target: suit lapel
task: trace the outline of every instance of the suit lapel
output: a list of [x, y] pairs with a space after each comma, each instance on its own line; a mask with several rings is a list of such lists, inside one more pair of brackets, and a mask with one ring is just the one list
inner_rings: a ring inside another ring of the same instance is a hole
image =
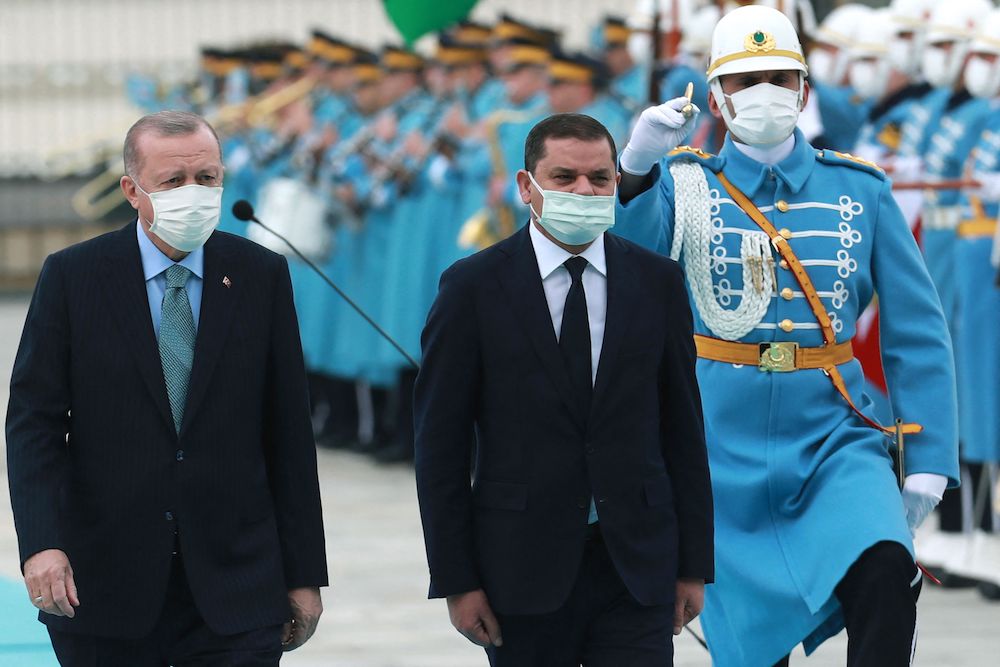
[[525, 330], [540, 360], [562, 399], [580, 425], [585, 426], [586, 418], [575, 399], [557, 341], [540, 276], [536, 257], [532, 247], [527, 227], [523, 227], [512, 241], [510, 258], [511, 270], [500, 272], [499, 279], [518, 318]]
[[185, 433], [206, 392], [211, 376], [229, 331], [235, 306], [245, 281], [238, 275], [217, 235], [213, 235], [205, 245], [204, 270], [200, 316], [192, 371], [189, 383], [181, 435]]
[[607, 312], [604, 336], [592, 402], [592, 411], [602, 404], [602, 398], [614, 373], [617, 358], [634, 311], [636, 296], [639, 285], [633, 268], [627, 260], [629, 248], [613, 235], [605, 234], [605, 250], [607, 266]]
[[173, 433], [174, 425], [167, 395], [160, 357], [152, 322], [134, 222], [119, 232], [104, 262], [104, 275], [108, 285], [108, 293], [114, 295], [115, 303], [111, 309], [125, 338], [129, 342], [126, 346], [134, 357], [140, 374], [165, 422]]

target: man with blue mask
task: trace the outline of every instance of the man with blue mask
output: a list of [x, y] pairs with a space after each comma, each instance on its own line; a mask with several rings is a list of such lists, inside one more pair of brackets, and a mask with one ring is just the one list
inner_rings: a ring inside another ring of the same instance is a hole
[[[808, 653], [846, 626], [849, 665], [907, 665], [913, 653], [919, 578], [911, 536], [948, 487], [958, 485], [955, 379], [949, 334], [941, 306], [912, 235], [892, 197], [891, 183], [878, 167], [845, 154], [812, 148], [795, 124], [809, 96], [805, 62], [797, 34], [786, 16], [770, 8], [749, 5], [725, 15], [714, 30], [708, 108], [729, 130], [719, 156], [678, 146], [699, 112], [683, 97], [644, 111], [622, 156], [617, 232], [681, 261], [695, 312], [696, 347], [716, 511], [716, 583], [708, 589], [701, 620], [715, 664], [738, 667], [787, 664], [787, 655], [801, 642]], [[883, 363], [896, 424], [879, 424], [864, 390], [863, 372], [850, 347], [860, 314], [878, 293]], [[895, 468], [887, 449], [894, 440], [904, 452]]]
[[10, 491], [26, 588], [62, 666], [141, 667], [168, 664], [278, 665], [281, 655], [309, 640], [322, 610], [319, 587], [328, 583], [322, 517], [303, 359], [285, 259], [249, 241], [214, 229], [219, 221], [223, 171], [219, 138], [201, 117], [187, 112], [163, 111], [139, 119], [126, 136], [121, 187], [139, 218], [121, 229], [52, 254], [42, 267], [13, 370], [6, 430]]
[[415, 389], [416, 478], [431, 577], [430, 598], [446, 598], [453, 625], [471, 641], [485, 647], [492, 667], [548, 667], [560, 665], [659, 667], [672, 664], [672, 636], [700, 612], [704, 586], [714, 576], [711, 497], [697, 385], [690, 310], [677, 264], [608, 233], [615, 221], [615, 146], [608, 129], [586, 114], [557, 114], [537, 123], [527, 137], [517, 184], [531, 221], [510, 237], [446, 270], [422, 337], [423, 361]]

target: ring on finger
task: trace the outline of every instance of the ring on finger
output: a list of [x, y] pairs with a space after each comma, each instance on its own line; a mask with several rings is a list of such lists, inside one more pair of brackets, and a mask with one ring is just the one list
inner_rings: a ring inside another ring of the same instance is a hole
[[39, 604], [43, 602], [44, 597], [40, 595], [34, 598], [33, 601], [35, 604]]

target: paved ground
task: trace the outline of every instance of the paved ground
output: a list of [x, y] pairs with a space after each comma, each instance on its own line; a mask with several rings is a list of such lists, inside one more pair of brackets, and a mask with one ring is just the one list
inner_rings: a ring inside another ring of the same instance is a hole
[[[408, 468], [380, 468], [355, 455], [322, 451], [319, 458], [333, 586], [323, 591], [326, 610], [317, 635], [303, 648], [287, 657], [283, 664], [301, 667], [465, 667], [485, 664], [482, 653], [451, 630], [443, 602], [425, 600], [427, 578], [412, 473]], [[921, 632], [916, 664], [923, 667], [979, 667], [996, 664], [1000, 649], [1000, 604], [988, 605], [971, 592], [926, 590], [920, 606]], [[6, 413], [9, 374], [26, 309], [25, 299], [0, 301], [0, 408]], [[3, 471], [0, 493], [0, 576], [10, 584], [19, 579], [16, 543], [6, 486], [5, 457], [0, 457], [0, 467]], [[30, 615], [30, 607], [15, 608], [17, 588], [0, 585], [0, 667], [22, 667], [28, 663], [3, 652], [2, 642], [15, 643], [14, 624], [24, 629], [23, 616]], [[846, 642], [843, 635], [827, 643], [812, 658], [792, 660], [796, 664], [824, 667], [843, 666]], [[706, 654], [687, 634], [676, 642], [678, 666], [704, 667], [710, 664]], [[47, 664], [44, 659], [35, 659], [31, 665]]]

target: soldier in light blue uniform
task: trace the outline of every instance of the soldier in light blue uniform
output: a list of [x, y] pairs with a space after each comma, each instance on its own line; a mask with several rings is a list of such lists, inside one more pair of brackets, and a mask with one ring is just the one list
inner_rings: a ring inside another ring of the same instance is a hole
[[[716, 511], [716, 582], [706, 588], [706, 605], [701, 617], [715, 664], [731, 667], [771, 667], [802, 642], [808, 652], [847, 625], [850, 665], [909, 665], [916, 620], [914, 584], [919, 583], [910, 534], [935, 505], [946, 485], [957, 485], [957, 433], [952, 356], [946, 322], [913, 238], [893, 201], [890, 183], [879, 169], [848, 156], [811, 147], [794, 125], [808, 95], [801, 46], [788, 18], [773, 9], [752, 6], [737, 9], [719, 21], [713, 39], [710, 110], [730, 129], [719, 157], [681, 148], [657, 166], [658, 158], [683, 139], [694, 123], [682, 113], [684, 98], [644, 111], [621, 158], [620, 210], [615, 232], [679, 259], [685, 268], [695, 317], [701, 385]], [[900, 494], [883, 431], [871, 424], [870, 404], [863, 395], [863, 374], [849, 347], [857, 319], [876, 291], [880, 297], [884, 359], [895, 416], [921, 422], [922, 432], [907, 437], [905, 486]], [[775, 228], [764, 233], [723, 184], [725, 175]], [[791, 262], [778, 252], [787, 243], [814, 285], [820, 312], [815, 312]], [[832, 382], [839, 377], [850, 402]]]
[[970, 156], [972, 178], [980, 184], [978, 188], [965, 191], [962, 198], [963, 216], [956, 230], [955, 256], [956, 318], [954, 329], [959, 396], [959, 415], [962, 463], [969, 469], [973, 492], [967, 496], [972, 506], [964, 507], [974, 531], [965, 535], [963, 547], [954, 549], [945, 566], [956, 574], [977, 580], [980, 593], [991, 600], [1000, 598], [1000, 506], [996, 503], [1000, 454], [1000, 287], [996, 265], [991, 260], [997, 250], [997, 218], [1000, 211], [1000, 103], [996, 100], [1000, 92], [1000, 41], [1000, 10], [994, 10], [985, 21], [973, 44], [964, 77], [967, 89], [977, 98], [990, 100], [991, 112], [986, 126]]
[[[968, 0], [953, 7], [937, 6], [932, 14], [924, 57], [924, 72], [930, 84], [949, 93], [938, 119], [926, 136], [922, 158], [924, 180], [933, 181], [958, 180], [962, 178], [967, 156], [980, 137], [989, 113], [989, 104], [986, 100], [973, 98], [965, 88], [963, 76], [964, 63], [974, 31], [968, 25], [977, 25], [988, 13], [991, 6], [986, 0]], [[955, 230], [961, 216], [960, 189], [931, 190], [925, 193], [922, 211], [922, 246], [928, 269], [940, 296], [946, 317], [950, 322], [954, 319], [955, 288]]]
[[850, 51], [851, 62], [848, 73], [849, 82], [857, 94], [872, 104], [852, 152], [863, 159], [880, 162], [897, 154], [901, 144], [902, 125], [908, 115], [910, 106], [933, 90], [930, 85], [909, 75], [906, 68], [899, 68], [891, 54], [891, 45], [900, 27], [891, 9], [882, 9], [873, 13], [860, 25]]
[[609, 92], [629, 109], [641, 109], [648, 99], [649, 85], [649, 67], [636, 63], [628, 49], [628, 41], [632, 32], [621, 17], [606, 16], [596, 32], [600, 36], [595, 45], [595, 51], [602, 53], [603, 60], [611, 76]]
[[850, 3], [835, 9], [826, 17], [817, 30], [809, 56], [809, 80], [813, 93], [813, 104], [822, 125], [817, 134], [808, 126], [802, 127], [809, 141], [818, 148], [829, 148], [840, 151], [850, 150], [856, 143], [872, 102], [861, 97], [848, 83], [848, 67], [857, 32], [862, 24], [872, 18], [873, 12], [869, 7], [855, 3]]

